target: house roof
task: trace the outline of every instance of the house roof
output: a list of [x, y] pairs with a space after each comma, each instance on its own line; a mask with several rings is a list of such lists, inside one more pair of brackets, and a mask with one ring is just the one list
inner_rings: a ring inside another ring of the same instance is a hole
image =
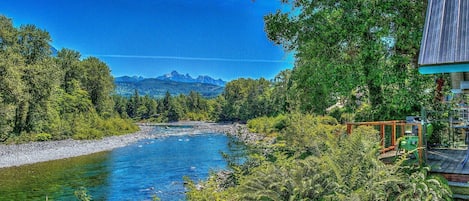
[[420, 52], [418, 64], [420, 65], [419, 71], [423, 74], [449, 72], [469, 72], [469, 0], [428, 0], [428, 5]]

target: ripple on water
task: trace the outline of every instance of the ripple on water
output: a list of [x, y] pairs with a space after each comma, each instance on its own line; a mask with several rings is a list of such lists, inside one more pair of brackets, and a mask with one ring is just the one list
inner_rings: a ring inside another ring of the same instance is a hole
[[226, 168], [226, 164], [219, 151], [230, 152], [229, 139], [226, 135], [191, 135], [189, 136], [167, 136], [163, 138], [151, 139], [141, 141], [136, 144], [116, 149], [110, 152], [105, 152], [69, 159], [54, 161], [15, 168], [0, 169], [0, 177], [2, 181], [0, 185], [0, 200], [27, 200], [44, 199], [45, 195], [54, 200], [69, 200], [74, 199], [73, 192], [80, 187], [85, 187], [95, 200], [120, 200], [124, 199], [135, 200], [151, 200], [154, 194], [164, 200], [184, 200], [184, 191], [183, 176], [187, 176], [196, 181], [207, 178], [211, 169], [217, 170]]

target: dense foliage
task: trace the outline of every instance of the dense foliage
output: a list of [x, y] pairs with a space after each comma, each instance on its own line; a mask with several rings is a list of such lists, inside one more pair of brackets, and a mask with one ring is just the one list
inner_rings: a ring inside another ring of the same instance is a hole
[[[265, 143], [257, 144], [247, 162], [242, 165], [234, 166], [234, 178], [230, 180], [232, 185], [221, 184], [218, 178], [214, 176], [208, 181], [199, 185], [189, 182], [190, 191], [187, 195], [189, 200], [423, 200], [451, 200], [451, 191], [443, 178], [427, 175], [428, 169], [403, 165], [405, 158], [393, 165], [386, 165], [378, 159], [379, 151], [379, 138], [376, 131], [369, 127], [359, 127], [350, 135], [346, 134], [344, 126], [339, 124], [334, 118], [309, 115], [294, 114], [275, 118], [264, 119], [258, 122], [272, 122], [265, 130], [272, 132], [278, 132], [273, 144]], [[250, 127], [257, 127], [256, 119], [250, 122]], [[284, 122], [282, 128], [278, 127], [279, 122]], [[222, 186], [229, 186], [226, 188], [219, 188]]]
[[[41, 140], [58, 139], [73, 137], [79, 139], [97, 138], [124, 130], [130, 131], [134, 129], [125, 119], [160, 121], [198, 120], [247, 122], [251, 132], [264, 133], [267, 140], [252, 147], [252, 152], [245, 163], [231, 166], [234, 172], [228, 181], [220, 181], [215, 176], [200, 185], [188, 181], [189, 191], [187, 195], [189, 200], [422, 200], [451, 200], [451, 192], [442, 178], [427, 175], [428, 169], [404, 165], [405, 158], [393, 165], [385, 165], [378, 159], [379, 139], [374, 130], [366, 127], [355, 129], [353, 135], [346, 135], [342, 121], [362, 121], [403, 119], [407, 116], [419, 114], [422, 107], [439, 107], [434, 95], [434, 77], [421, 75], [417, 72], [417, 61], [426, 5], [425, 1], [378, 1], [281, 0], [292, 10], [276, 12], [265, 17], [266, 33], [272, 41], [295, 53], [296, 62], [293, 69], [280, 72], [273, 80], [241, 78], [227, 83], [223, 94], [211, 99], [205, 99], [200, 93], [192, 91], [187, 95], [171, 95], [168, 91], [159, 99], [140, 95], [137, 89], [128, 97], [110, 96], [114, 90], [113, 81], [107, 66], [96, 58], [80, 59], [80, 54], [72, 50], [62, 49], [55, 58], [50, 56], [50, 38], [48, 33], [31, 25], [14, 28], [10, 20], [0, 16], [0, 116], [0, 142], [15, 139]], [[336, 117], [319, 116], [326, 114]]]
[[[252, 148], [252, 152], [244, 164], [232, 166], [234, 172], [225, 185], [216, 174], [206, 182], [199, 184], [188, 181], [190, 191], [187, 195], [189, 200], [451, 200], [451, 191], [443, 178], [427, 175], [428, 168], [404, 165], [405, 157], [392, 165], [385, 165], [378, 158], [379, 138], [373, 129], [365, 127], [355, 129], [353, 135], [346, 135], [344, 128], [339, 122], [403, 119], [407, 116], [420, 114], [421, 108], [440, 108], [437, 96], [441, 96], [440, 91], [436, 91], [435, 77], [418, 74], [417, 61], [426, 5], [426, 1], [374, 1], [282, 0], [291, 11], [280, 10], [265, 17], [265, 29], [268, 37], [275, 43], [283, 46], [286, 50], [294, 52], [296, 61], [293, 70], [281, 71], [273, 81], [238, 79], [227, 84], [224, 95], [227, 104], [223, 108], [224, 119], [248, 122], [251, 132], [264, 133], [267, 139], [264, 143], [258, 141]], [[319, 116], [329, 114], [335, 117]]]
[[207, 121], [234, 121], [245, 122], [253, 118], [264, 116], [271, 116], [282, 113], [284, 107], [281, 92], [277, 91], [282, 87], [275, 87], [280, 85], [280, 79], [271, 81], [261, 78], [256, 80], [240, 78], [227, 83], [224, 92], [219, 96], [212, 98], [204, 98], [203, 95], [195, 91], [191, 91], [186, 95], [180, 94], [176, 96], [172, 95], [167, 91], [164, 97], [159, 99], [155, 99], [148, 95], [141, 96], [138, 90], [134, 90], [133, 95], [129, 97], [114, 96], [115, 110], [124, 118], [128, 117], [140, 121], [145, 120], [161, 122], [184, 120]]
[[287, 107], [296, 111], [326, 114], [328, 107], [338, 102], [345, 106], [342, 112], [357, 113], [356, 120], [378, 120], [403, 119], [409, 115], [419, 114], [421, 106], [431, 104], [435, 88], [433, 76], [420, 75], [417, 70], [417, 61], [424, 21], [426, 1], [402, 1], [398, 0], [384, 1], [349, 1], [341, 0], [337, 1], [319, 0], [312, 1], [282, 0], [292, 9], [288, 11], [278, 11], [265, 17], [266, 33], [272, 41], [295, 53], [296, 63], [291, 75], [286, 101]]
[[107, 65], [96, 58], [92, 57], [81, 60], [78, 52], [67, 49], [60, 50], [55, 58], [51, 55], [50, 38], [49, 33], [32, 25], [25, 25], [15, 28], [11, 20], [4, 16], [0, 16], [0, 115], [0, 142], [12, 141], [53, 140], [68, 138], [89, 139], [135, 131], [137, 127], [130, 122], [119, 118], [113, 110], [114, 103], [111, 96], [114, 89], [113, 78]]
[[114, 109], [119, 113], [122, 118], [131, 118], [138, 121], [165, 122], [171, 122], [183, 120], [202, 121], [217, 121], [221, 110], [221, 104], [223, 104], [223, 98], [220, 96], [214, 99], [207, 99], [202, 97], [200, 93], [192, 91], [186, 96], [181, 94], [177, 96], [173, 96], [167, 91], [163, 99], [158, 99], [152, 98], [148, 95], [142, 96], [139, 95], [138, 90], [135, 90], [132, 96], [128, 98], [117, 95], [114, 96], [114, 103], [115, 101]]
[[270, 82], [262, 78], [257, 80], [241, 78], [230, 82], [226, 85], [224, 94], [223, 94], [226, 104], [224, 105], [222, 115], [226, 115], [221, 118], [225, 120], [240, 121], [246, 121], [253, 118], [262, 116], [267, 115], [272, 115], [277, 111], [275, 111], [271, 101], [272, 87]]

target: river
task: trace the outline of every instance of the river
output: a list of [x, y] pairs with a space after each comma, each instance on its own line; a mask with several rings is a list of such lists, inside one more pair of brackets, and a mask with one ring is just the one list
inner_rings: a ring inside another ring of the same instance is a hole
[[[162, 200], [185, 200], [183, 176], [187, 176], [196, 181], [207, 179], [210, 172], [227, 168], [227, 163], [223, 158], [221, 152], [238, 155], [245, 149], [229, 137], [223, 134], [215, 133], [191, 135], [180, 135], [182, 131], [191, 129], [186, 127], [155, 127], [151, 133], [155, 135], [155, 139], [143, 140], [131, 145], [110, 151], [72, 158], [45, 162], [9, 168], [0, 169], [0, 200], [46, 200], [46, 196], [50, 200], [75, 200], [74, 192], [80, 189], [86, 189], [88, 195], [92, 196], [93, 200], [151, 200], [155, 195]], [[177, 136], [170, 135], [178, 132]]]

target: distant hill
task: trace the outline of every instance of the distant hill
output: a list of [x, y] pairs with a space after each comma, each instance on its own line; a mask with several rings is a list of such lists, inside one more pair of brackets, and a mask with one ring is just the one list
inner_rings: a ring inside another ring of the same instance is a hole
[[226, 84], [226, 82], [220, 79], [215, 79], [209, 76], [203, 76], [201, 75], [194, 79], [188, 74], [180, 74], [176, 71], [172, 71], [171, 73], [160, 76], [155, 79], [164, 80], [168, 80], [180, 82], [193, 83], [203, 83], [216, 85], [221, 86], [225, 86]]
[[225, 87], [212, 84], [193, 82], [184, 82], [169, 80], [163, 80], [156, 78], [130, 77], [126, 76], [115, 78], [116, 89], [116, 93], [120, 95], [130, 97], [134, 92], [136, 88], [140, 95], [149, 95], [155, 98], [163, 98], [168, 90], [171, 95], [175, 96], [181, 94], [187, 95], [191, 91], [195, 91], [200, 93], [204, 97], [208, 98], [215, 97], [222, 93]]
[[140, 81], [144, 79], [146, 79], [141, 76], [131, 76], [133, 77], [127, 76], [124, 76], [120, 77], [115, 77], [114, 80], [116, 82], [128, 82], [132, 83]]

